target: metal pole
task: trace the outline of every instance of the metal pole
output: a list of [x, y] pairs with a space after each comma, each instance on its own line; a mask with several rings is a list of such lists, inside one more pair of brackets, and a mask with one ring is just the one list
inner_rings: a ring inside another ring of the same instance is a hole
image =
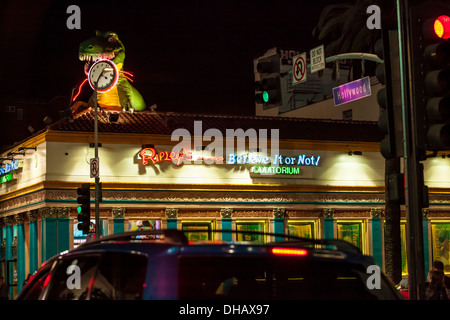
[[416, 146], [415, 116], [412, 95], [412, 79], [410, 70], [410, 51], [408, 37], [410, 32], [408, 17], [408, 13], [409, 7], [408, 0], [397, 0], [398, 34], [399, 46], [400, 68], [401, 91], [403, 119], [404, 141], [404, 162], [406, 182], [406, 196], [407, 230], [409, 288], [410, 300], [416, 300], [421, 298], [423, 289], [422, 285], [425, 281], [424, 268], [424, 254], [423, 241], [422, 218], [422, 198], [421, 200], [423, 182], [422, 180], [423, 175], [419, 174], [419, 170], [423, 170], [418, 159], [418, 152]]
[[[98, 158], [98, 111], [97, 94], [98, 94], [97, 90], [98, 82], [102, 75], [103, 75], [103, 71], [97, 80], [96, 85], [95, 83], [94, 112], [94, 134], [95, 154], [95, 158]], [[99, 184], [100, 180], [99, 175], [95, 178], [95, 237], [96, 239], [100, 238], [100, 230], [99, 207]]]

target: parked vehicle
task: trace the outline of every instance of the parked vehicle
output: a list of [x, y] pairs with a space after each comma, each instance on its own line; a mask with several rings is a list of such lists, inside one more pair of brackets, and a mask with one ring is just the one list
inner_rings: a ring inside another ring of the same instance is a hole
[[[349, 243], [339, 240], [314, 240], [291, 237], [287, 240], [267, 243], [239, 242], [188, 242], [184, 232], [177, 230], [153, 230], [112, 235], [90, 241], [69, 252], [57, 255], [44, 263], [18, 295], [17, 300], [105, 300], [192, 299], [209, 300], [267, 300], [280, 299], [287, 300], [310, 299], [402, 299], [400, 295], [380, 271], [378, 275], [367, 270], [376, 265], [373, 258], [361, 254], [360, 250]], [[376, 286], [369, 285], [373, 279]]]

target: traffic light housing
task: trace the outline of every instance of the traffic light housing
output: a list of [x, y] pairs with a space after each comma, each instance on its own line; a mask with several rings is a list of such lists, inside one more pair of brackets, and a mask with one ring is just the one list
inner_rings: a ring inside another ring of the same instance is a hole
[[82, 187], [77, 189], [77, 204], [78, 202], [77, 210], [78, 214], [77, 218], [79, 222], [77, 228], [85, 234], [89, 233], [90, 223], [90, 183], [86, 183], [81, 186]]
[[257, 104], [261, 104], [266, 108], [274, 107], [282, 105], [282, 86], [280, 73], [281, 63], [279, 54], [278, 53], [263, 57], [255, 60], [255, 101]]
[[383, 157], [387, 159], [391, 159], [403, 156], [403, 149], [402, 140], [403, 136], [401, 107], [400, 86], [400, 75], [399, 52], [397, 37], [397, 30], [391, 30], [383, 29], [382, 36], [375, 44], [375, 53], [385, 62], [377, 64], [376, 71], [376, 77], [380, 83], [384, 85], [377, 93], [377, 99], [380, 109], [380, 114], [378, 124], [381, 131], [385, 136], [380, 143], [380, 151]]
[[412, 6], [409, 13], [409, 40], [411, 48], [411, 66], [413, 101], [417, 145], [419, 152], [419, 160], [426, 160], [426, 151], [433, 151], [450, 150], [450, 6], [429, 3]]

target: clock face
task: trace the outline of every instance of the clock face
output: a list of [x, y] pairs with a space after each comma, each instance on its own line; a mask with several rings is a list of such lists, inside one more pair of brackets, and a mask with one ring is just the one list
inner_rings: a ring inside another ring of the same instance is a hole
[[89, 84], [94, 91], [97, 84], [97, 92], [106, 92], [110, 90], [117, 84], [118, 78], [118, 73], [119, 73], [117, 68], [113, 62], [109, 60], [99, 60], [92, 65], [89, 71], [88, 76]]

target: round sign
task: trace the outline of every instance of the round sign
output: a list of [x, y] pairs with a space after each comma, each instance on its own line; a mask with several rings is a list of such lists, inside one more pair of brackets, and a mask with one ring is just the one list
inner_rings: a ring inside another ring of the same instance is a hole
[[116, 65], [111, 60], [105, 59], [100, 59], [95, 62], [91, 67], [88, 74], [88, 80], [90, 85], [93, 90], [100, 92], [106, 92], [110, 90], [115, 87], [118, 81], [119, 75], [119, 71]]
[[99, 159], [97, 158], [92, 158], [90, 162], [90, 176], [91, 178], [95, 178], [99, 176]]
[[294, 68], [293, 72], [294, 78], [296, 81], [301, 81], [304, 77], [306, 69], [306, 64], [304, 58], [301, 56], [299, 56], [295, 59], [294, 64]]

